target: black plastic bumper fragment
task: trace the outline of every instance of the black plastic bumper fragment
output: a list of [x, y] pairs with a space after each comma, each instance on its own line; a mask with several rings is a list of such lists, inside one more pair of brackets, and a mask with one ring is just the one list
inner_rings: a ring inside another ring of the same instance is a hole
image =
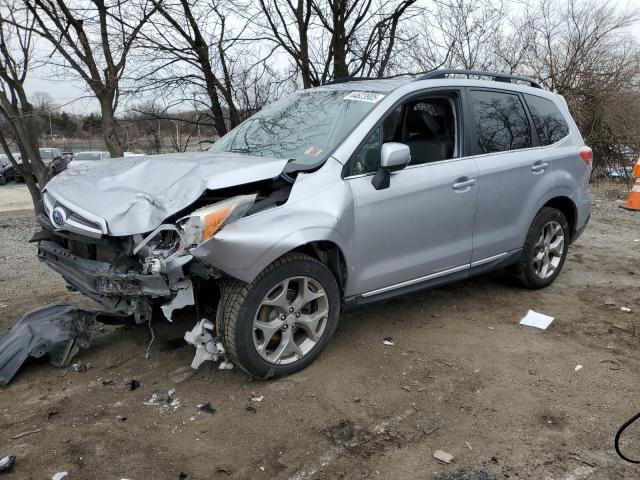
[[90, 329], [101, 312], [86, 310], [74, 306], [62, 305], [49, 305], [29, 313], [22, 317], [15, 326], [8, 330], [0, 339], [0, 387], [9, 383], [19, 369], [30, 355], [38, 359], [48, 353], [52, 364], [59, 367], [67, 366], [80, 349], [88, 348], [91, 336]]
[[39, 242], [39, 258], [57, 272], [61, 274], [72, 287], [92, 298], [105, 296], [118, 297], [168, 297], [172, 295], [166, 279], [158, 274], [146, 275], [135, 273], [122, 273], [114, 266], [108, 263], [81, 258], [54, 242], [44, 240]]

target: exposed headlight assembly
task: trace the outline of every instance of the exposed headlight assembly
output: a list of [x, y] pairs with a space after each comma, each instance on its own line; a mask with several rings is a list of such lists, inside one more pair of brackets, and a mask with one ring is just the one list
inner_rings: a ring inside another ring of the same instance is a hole
[[[178, 220], [175, 225], [165, 224], [159, 226], [135, 246], [133, 253], [137, 254], [148, 244], [156, 261], [167, 263], [182, 255], [186, 254], [188, 249], [209, 240], [218, 231], [226, 225], [243, 217], [255, 202], [257, 194], [236, 196], [196, 210], [190, 214]], [[169, 250], [165, 249], [160, 252], [155, 252], [152, 241], [159, 233], [173, 230], [178, 237], [175, 247]]]
[[209, 239], [219, 230], [224, 226], [244, 216], [254, 203], [257, 195], [253, 194], [250, 195], [243, 195], [234, 197], [196, 210], [189, 215], [178, 220], [177, 225], [182, 231], [182, 239], [185, 243], [184, 247], [188, 247], [193, 245], [197, 245]]

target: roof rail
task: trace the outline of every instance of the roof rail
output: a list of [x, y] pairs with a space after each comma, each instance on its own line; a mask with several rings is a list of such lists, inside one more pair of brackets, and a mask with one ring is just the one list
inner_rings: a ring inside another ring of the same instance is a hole
[[419, 76], [416, 80], [436, 79], [444, 78], [448, 75], [465, 75], [468, 77], [472, 75], [475, 76], [492, 77], [493, 81], [511, 83], [515, 80], [524, 82], [535, 88], [543, 89], [540, 84], [531, 78], [503, 73], [483, 71], [458, 69], [444, 69], [440, 70], [433, 70], [423, 75]]
[[341, 77], [327, 81], [322, 83], [322, 85], [330, 85], [334, 84], [345, 83], [355, 81], [378, 80], [381, 78], [373, 77], [363, 77], [347, 76], [343, 76], [345, 77]]

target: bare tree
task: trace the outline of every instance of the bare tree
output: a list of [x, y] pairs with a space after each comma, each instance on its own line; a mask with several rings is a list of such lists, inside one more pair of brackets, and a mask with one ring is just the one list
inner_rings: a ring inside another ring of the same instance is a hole
[[628, 30], [639, 21], [638, 11], [621, 9], [615, 3], [571, 0], [567, 3], [560, 3], [555, 0], [543, 0], [531, 18], [534, 34], [534, 42], [524, 71], [538, 79], [550, 89], [564, 96], [587, 142], [594, 149], [594, 171], [624, 164], [629, 148], [638, 156], [638, 139], [640, 135], [640, 125], [636, 120], [640, 114], [637, 98], [640, 94], [640, 43]]
[[299, 0], [295, 2], [284, 2], [277, 0], [258, 0], [259, 14], [251, 16], [251, 20], [256, 27], [256, 36], [265, 38], [277, 45], [288, 55], [299, 74], [304, 88], [320, 85], [330, 79], [357, 75], [364, 76], [382, 77], [387, 73], [400, 40], [400, 23], [418, 14], [419, 10], [415, 5], [417, 0]]
[[[24, 177], [35, 205], [41, 198], [41, 193], [33, 178], [34, 173], [41, 187], [45, 185], [49, 178], [49, 172], [40, 157], [38, 147], [37, 125], [38, 121], [25, 90], [24, 85], [32, 65], [33, 38], [30, 29], [22, 29], [14, 26], [18, 23], [28, 26], [33, 24], [34, 19], [11, 3], [0, 9], [0, 121], [0, 145], [17, 171]], [[9, 146], [12, 141], [17, 144], [22, 161], [18, 163]]]
[[[138, 54], [142, 64], [138, 74], [132, 78], [133, 88], [140, 92], [161, 91], [165, 97], [169, 96], [172, 103], [180, 104], [185, 103], [194, 104], [195, 109], [207, 116], [219, 136], [223, 135], [263, 103], [263, 90], [268, 90], [272, 75], [266, 66], [266, 61], [274, 50], [273, 46], [262, 48], [258, 39], [243, 37], [247, 28], [235, 15], [236, 6], [225, 0], [205, 0], [198, 2], [183, 0], [151, 0], [158, 13], [141, 32], [141, 49]], [[246, 85], [249, 78], [252, 84]]]
[[120, 0], [23, 0], [35, 21], [30, 28], [52, 46], [55, 54], [48, 59], [51, 65], [63, 67], [64, 72], [73, 72], [82, 79], [99, 102], [101, 114], [101, 124], [105, 143], [112, 157], [122, 156], [123, 150], [122, 140], [118, 136], [118, 123], [115, 115], [120, 99], [120, 83], [125, 71], [129, 54], [140, 30], [154, 13], [155, 7], [146, 1]]

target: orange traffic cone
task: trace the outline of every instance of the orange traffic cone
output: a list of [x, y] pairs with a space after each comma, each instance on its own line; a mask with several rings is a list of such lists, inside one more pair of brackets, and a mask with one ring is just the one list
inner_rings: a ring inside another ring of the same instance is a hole
[[640, 158], [638, 158], [632, 173], [635, 179], [634, 185], [628, 195], [626, 203], [622, 208], [633, 211], [640, 211]]

